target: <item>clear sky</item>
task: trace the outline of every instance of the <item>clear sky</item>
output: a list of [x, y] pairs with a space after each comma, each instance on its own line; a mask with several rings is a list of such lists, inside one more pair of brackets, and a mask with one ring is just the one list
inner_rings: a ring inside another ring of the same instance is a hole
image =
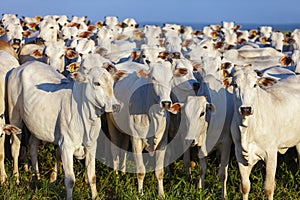
[[240, 24], [246, 23], [265, 24], [285, 24], [300, 23], [300, 0], [223, 0], [1, 0], [0, 7], [0, 13], [9, 13], [18, 14], [19, 17], [23, 16], [48, 15], [66, 15], [70, 17], [73, 15], [82, 16], [86, 16], [93, 21], [104, 20], [104, 16], [118, 16], [120, 21], [128, 17], [134, 18], [138, 23], [148, 22], [171, 23], [219, 23], [222, 21], [234, 21]]

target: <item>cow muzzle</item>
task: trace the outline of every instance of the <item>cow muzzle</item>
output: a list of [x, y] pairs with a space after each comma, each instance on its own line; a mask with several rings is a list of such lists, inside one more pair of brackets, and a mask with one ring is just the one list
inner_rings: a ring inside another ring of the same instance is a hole
[[245, 116], [243, 117], [247, 116], [252, 115], [254, 110], [253, 107], [249, 106], [241, 106], [239, 109], [240, 115]]
[[162, 101], [161, 104], [162, 108], [166, 109], [170, 109], [170, 108], [172, 104], [172, 102], [170, 101]]

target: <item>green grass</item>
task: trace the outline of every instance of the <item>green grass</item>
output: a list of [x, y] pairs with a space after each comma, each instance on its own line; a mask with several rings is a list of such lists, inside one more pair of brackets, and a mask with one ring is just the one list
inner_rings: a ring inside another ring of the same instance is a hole
[[[21, 165], [20, 170], [20, 185], [16, 187], [14, 178], [12, 175], [12, 163], [7, 159], [5, 165], [8, 176], [7, 182], [0, 186], [0, 199], [28, 199], [32, 200], [49, 199], [65, 199], [64, 173], [61, 167], [58, 176], [58, 180], [54, 183], [49, 183], [49, 175], [55, 158], [54, 153], [54, 149], [51, 144], [41, 148], [39, 153], [41, 176], [41, 180], [37, 182], [32, 181], [32, 172], [25, 172]], [[184, 199], [188, 199], [192, 200], [197, 199], [206, 200], [219, 199], [221, 189], [221, 185], [218, 178], [218, 163], [213, 153], [208, 159], [208, 168], [205, 183], [206, 187], [202, 190], [197, 190], [197, 185], [199, 178], [199, 171], [198, 166], [192, 170], [192, 176], [191, 181], [187, 180], [184, 172], [182, 160], [174, 162], [173, 175], [165, 174], [164, 187], [166, 196], [165, 199], [179, 200]], [[126, 199], [130, 200], [135, 199], [145, 200], [152, 199], [157, 199], [157, 182], [153, 172], [147, 173], [144, 182], [144, 195], [140, 196], [137, 192], [137, 182], [135, 174], [116, 175], [112, 170], [97, 160], [96, 166], [97, 176], [97, 188], [100, 199]], [[292, 199], [290, 200], [300, 199], [300, 172], [297, 168], [297, 161], [293, 151], [288, 151], [287, 155], [279, 156], [279, 164], [277, 170], [276, 179], [277, 187], [275, 191], [274, 199]], [[84, 161], [74, 160], [74, 168], [76, 177], [76, 181], [73, 195], [74, 199], [91, 199], [90, 187], [85, 181]], [[263, 188], [263, 184], [265, 169], [263, 162], [259, 162], [252, 171], [250, 179], [251, 181], [251, 191], [248, 199], [266, 199]], [[242, 196], [239, 190], [240, 178], [235, 159], [233, 155], [229, 167], [228, 190], [228, 199], [241, 199]]]

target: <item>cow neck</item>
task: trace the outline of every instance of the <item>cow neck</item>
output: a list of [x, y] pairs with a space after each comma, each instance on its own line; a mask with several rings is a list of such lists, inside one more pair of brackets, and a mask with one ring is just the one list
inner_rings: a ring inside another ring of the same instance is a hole
[[74, 81], [72, 93], [72, 100], [75, 104], [73, 105], [76, 105], [76, 108], [73, 107], [72, 109], [76, 109], [78, 113], [81, 113], [82, 115], [82, 119], [83, 121], [87, 120], [92, 121], [96, 118], [98, 118], [98, 116], [96, 110], [96, 106], [90, 101], [86, 98], [86, 84], [84, 83], [79, 83], [76, 81]]

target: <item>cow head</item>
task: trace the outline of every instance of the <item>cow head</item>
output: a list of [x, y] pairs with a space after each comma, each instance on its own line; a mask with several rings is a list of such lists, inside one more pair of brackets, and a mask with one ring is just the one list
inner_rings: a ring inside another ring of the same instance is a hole
[[246, 65], [248, 66], [235, 66], [233, 76], [230, 83], [234, 88], [234, 95], [236, 107], [238, 110], [238, 112], [243, 119], [247, 118], [248, 116], [252, 116], [255, 112], [255, 105], [257, 105], [257, 100], [259, 95], [259, 91], [260, 93], [262, 89], [265, 89], [272, 86], [272, 85], [276, 83], [276, 80], [268, 77], [260, 77], [257, 73], [252, 67], [251, 65]]
[[160, 63], [151, 63], [150, 65], [150, 69], [149, 71], [141, 70], [138, 72], [139, 76], [150, 79], [149, 80], [149, 84], [153, 86], [153, 89], [156, 103], [160, 105], [162, 107], [160, 108], [168, 109], [172, 106], [172, 102], [170, 97], [171, 93], [171, 80], [173, 79], [173, 75], [171, 67], [171, 63], [167, 61]]
[[204, 141], [205, 141], [208, 124], [206, 117], [207, 112], [211, 112], [214, 113], [215, 109], [213, 104], [207, 102], [207, 98], [204, 96], [189, 96], [186, 101], [186, 102], [183, 106], [183, 111], [186, 117], [186, 121], [185, 121], [187, 129], [187, 132], [185, 140], [194, 145], [202, 146]]
[[[78, 89], [85, 92], [85, 96], [88, 102], [95, 106], [96, 110], [96, 115], [100, 115], [104, 112], [118, 112], [120, 109], [120, 104], [116, 99], [113, 91], [113, 87], [114, 81], [112, 75], [103, 67], [97, 66], [91, 68], [84, 73], [78, 71], [71, 74], [71, 77], [75, 80], [74, 87], [81, 87], [84, 89]], [[77, 94], [81, 96], [83, 94]], [[79, 88], [74, 88], [77, 89]]]

